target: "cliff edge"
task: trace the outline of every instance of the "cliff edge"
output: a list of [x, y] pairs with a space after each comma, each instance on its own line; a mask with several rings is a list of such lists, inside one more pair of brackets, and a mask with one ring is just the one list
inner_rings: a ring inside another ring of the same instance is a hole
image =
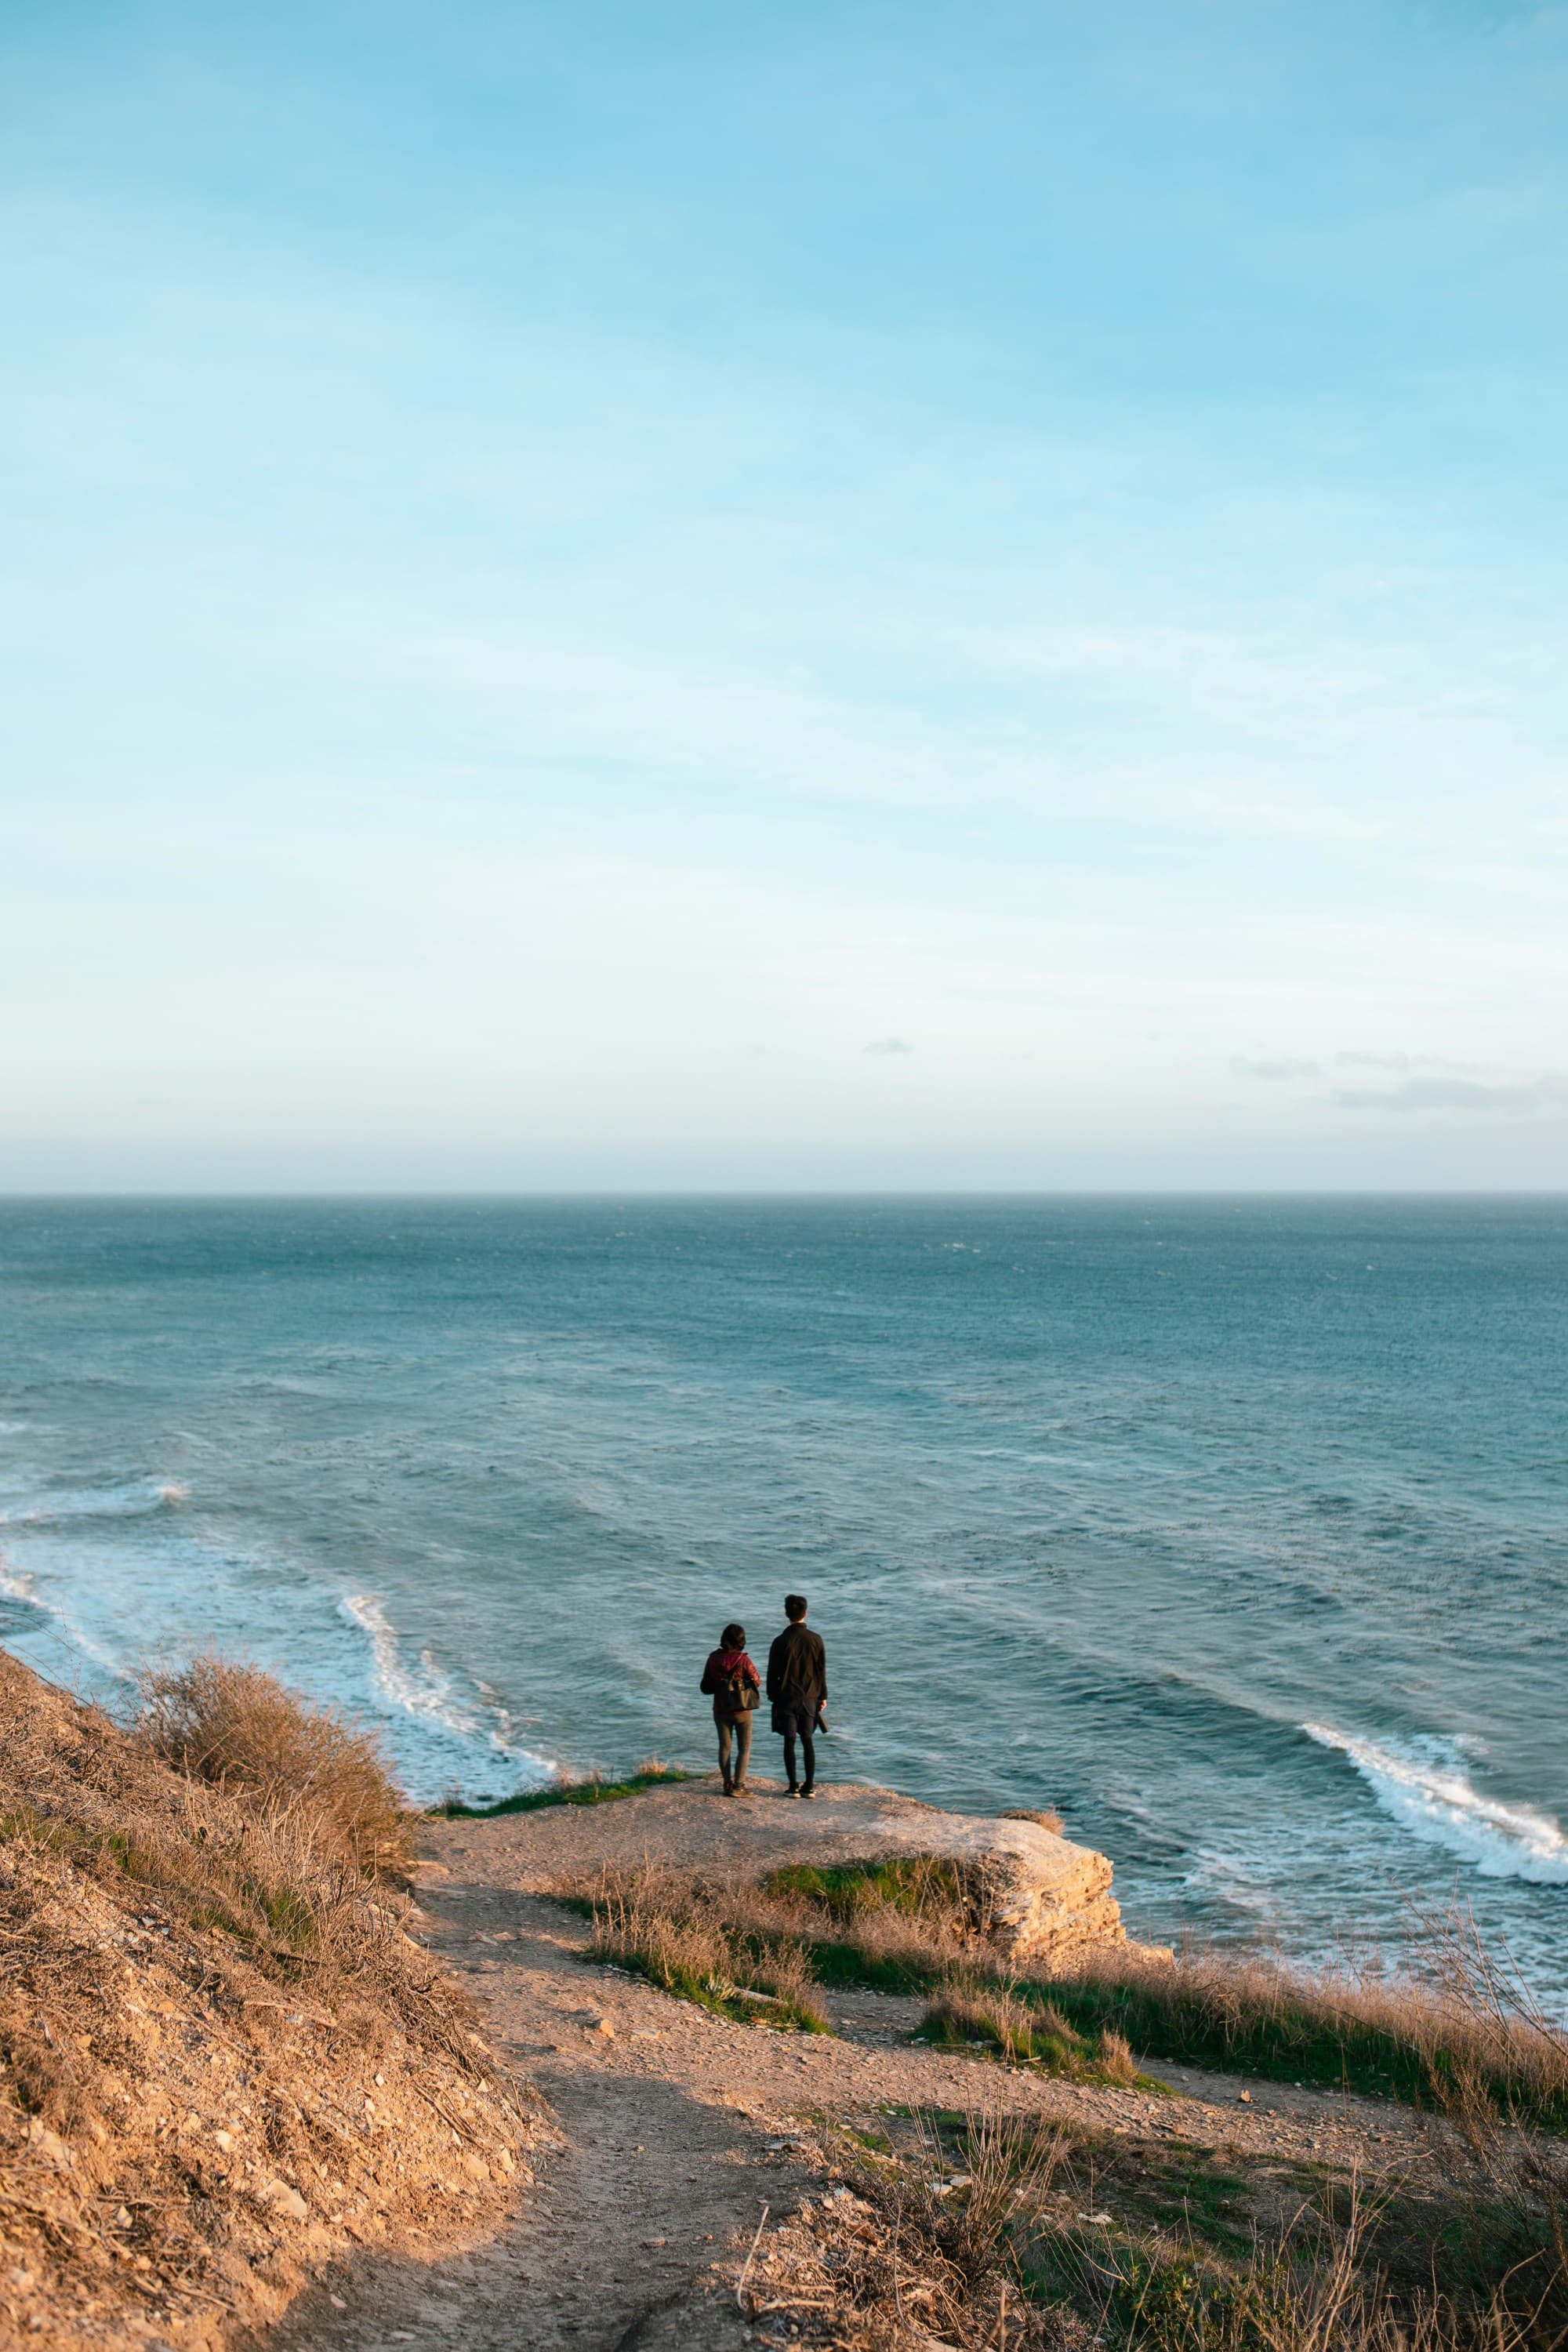
[[508, 1872], [518, 1889], [544, 1894], [596, 1868], [636, 1870], [647, 1866], [757, 1880], [790, 1864], [832, 1869], [894, 1857], [934, 1857], [952, 1865], [963, 1888], [973, 1934], [1019, 1963], [1068, 1967], [1079, 1955], [1129, 1944], [1111, 1887], [1110, 1860], [1027, 1818], [975, 1816], [940, 1810], [884, 1788], [822, 1785], [811, 1803], [786, 1801], [779, 1786], [760, 1780], [752, 1801], [722, 1801], [711, 1779], [658, 1785], [618, 1803], [450, 1822], [442, 1832], [442, 1861], [460, 1874], [468, 1865]]

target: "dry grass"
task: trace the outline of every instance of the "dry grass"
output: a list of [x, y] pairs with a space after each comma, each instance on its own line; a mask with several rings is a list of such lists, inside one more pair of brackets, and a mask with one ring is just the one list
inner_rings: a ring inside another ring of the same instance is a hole
[[670, 1993], [741, 2021], [827, 2033], [829, 2025], [814, 1996], [810, 1963], [801, 1948], [785, 1936], [759, 1937], [693, 1899], [690, 1883], [679, 1875], [650, 1867], [633, 1871], [605, 1869], [584, 1898], [593, 1913], [594, 1937], [587, 1958], [635, 1970]]
[[784, 2340], [849, 2352], [917, 2352], [942, 2345], [960, 2352], [1025, 2352], [1025, 2347], [1088, 2346], [1088, 2331], [1069, 2314], [1044, 2309], [1027, 2296], [1011, 2239], [1020, 2200], [1044, 2199], [1066, 2144], [1016, 2122], [983, 2117], [968, 2134], [957, 2174], [934, 2125], [922, 2126], [913, 2159], [896, 2166], [870, 2166], [847, 2140], [824, 2146], [822, 2162], [841, 2185], [802, 2205], [797, 2215], [761, 2245], [738, 2286], [738, 2297], [762, 2344]]
[[301, 1804], [264, 1805], [246, 1788], [180, 1775], [150, 1745], [0, 1656], [0, 2325], [43, 2347], [121, 2344], [150, 2329], [167, 2343], [192, 2347], [275, 2315], [310, 2270], [350, 2247], [394, 2232], [411, 2244], [500, 2211], [532, 2131], [513, 2095], [493, 2083], [463, 1994], [405, 1933], [407, 1906], [327, 1843]]
[[1568, 2033], [1541, 2010], [1505, 1957], [1488, 1951], [1466, 1914], [1424, 1923], [1419, 1944], [1426, 1975], [1418, 1980], [1352, 1966], [1310, 1974], [1271, 1958], [1193, 1953], [1160, 1967], [1111, 1950], [1088, 1958], [1074, 1973], [1044, 1980], [1040, 1992], [1081, 2035], [1114, 2032], [1144, 2055], [1190, 2061], [1300, 2082], [1381, 2093], [1486, 2127], [1489, 2123], [1568, 2128]]
[[1053, 2004], [1028, 1998], [1017, 1986], [959, 1972], [950, 1976], [922, 2013], [919, 2037], [932, 2043], [976, 2048], [1011, 2064], [1037, 2065], [1053, 2074], [1079, 2081], [1163, 2091], [1165, 2086], [1139, 2072], [1127, 2042], [1115, 2032], [1104, 2032], [1091, 2041], [1080, 2036]]
[[[1272, 1957], [1225, 1952], [1183, 1954], [1173, 1964], [1111, 1946], [1082, 1956], [1069, 1971], [1039, 1973], [1008, 1965], [988, 1947], [963, 1877], [942, 1857], [902, 1856], [882, 1861], [783, 1868], [752, 1887], [692, 1878], [688, 1902], [695, 1916], [713, 1914], [757, 1936], [785, 1935], [806, 1952], [817, 1982], [931, 1995], [939, 2011], [957, 1983], [972, 2000], [984, 1995], [999, 2021], [1006, 2002], [1037, 2004], [1043, 2032], [1113, 2071], [1134, 2053], [1300, 2083], [1381, 2094], [1464, 2119], [1568, 2131], [1568, 2033], [1541, 2010], [1506, 1956], [1487, 1948], [1467, 1913], [1418, 1919], [1410, 1948], [1421, 1956], [1422, 1977], [1396, 1977], [1373, 1964], [1309, 1973]], [[983, 2026], [955, 2038], [1023, 2043], [1023, 2021], [1009, 2009], [1003, 2032]]]
[[1562, 2257], [1548, 2246], [1521, 2266], [1512, 2246], [1497, 2242], [1479, 2264], [1435, 2233], [1426, 2266], [1391, 2259], [1391, 2192], [1351, 2182], [1245, 2230], [1219, 2220], [1201, 2192], [1247, 2189], [1216, 2170], [1212, 2152], [1192, 2148], [1184, 2213], [1163, 2223], [1131, 2191], [1143, 2173], [1136, 2152], [1032, 2119], [915, 2117], [896, 2160], [869, 2158], [850, 2134], [829, 2135], [818, 2153], [823, 2169], [839, 2184], [760, 2244], [739, 2287], [761, 2343], [796, 2342], [842, 2352], [910, 2352], [939, 2343], [966, 2352], [1116, 2347], [1126, 2352], [1552, 2352], [1568, 2325]]
[[185, 1774], [247, 1797], [269, 1816], [291, 1815], [321, 1851], [348, 1862], [366, 1877], [404, 1874], [415, 1857], [413, 1817], [391, 1778], [377, 1738], [334, 1711], [310, 1706], [259, 1669], [207, 1654], [178, 1671], [151, 1671], [142, 1678], [142, 1733], [155, 1752]]

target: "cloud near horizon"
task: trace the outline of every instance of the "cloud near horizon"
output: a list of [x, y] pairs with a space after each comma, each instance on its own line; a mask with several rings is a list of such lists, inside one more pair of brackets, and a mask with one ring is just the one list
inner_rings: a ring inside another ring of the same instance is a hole
[[1336, 1088], [1332, 1100], [1340, 1109], [1412, 1112], [1428, 1110], [1520, 1113], [1544, 1108], [1568, 1108], [1568, 1076], [1549, 1073], [1530, 1085], [1493, 1085], [1460, 1079], [1413, 1079], [1395, 1088]]

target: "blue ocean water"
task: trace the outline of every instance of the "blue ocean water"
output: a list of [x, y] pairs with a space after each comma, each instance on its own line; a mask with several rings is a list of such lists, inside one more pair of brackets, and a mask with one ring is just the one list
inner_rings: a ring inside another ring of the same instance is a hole
[[1568, 1201], [964, 1199], [5, 1202], [0, 1218], [0, 1640], [49, 1675], [115, 1697], [137, 1665], [215, 1643], [374, 1718], [413, 1795], [499, 1795], [563, 1768], [708, 1757], [710, 1726], [695, 1681], [721, 1623], [739, 1615], [761, 1649], [798, 1586], [828, 1644], [833, 1700], [825, 1769], [960, 1806], [1058, 1805], [1073, 1832], [1111, 1854], [1130, 1925], [1158, 1937], [1270, 1937], [1308, 1957], [1347, 1938], [1399, 1946], [1418, 1907], [1461, 1895], [1552, 2000], [1568, 1997], [1568, 1760], [1563, 1692], [1568, 1612]]

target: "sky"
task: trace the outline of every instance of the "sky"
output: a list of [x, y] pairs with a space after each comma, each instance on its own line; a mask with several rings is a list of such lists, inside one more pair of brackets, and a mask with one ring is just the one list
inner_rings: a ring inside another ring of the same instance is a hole
[[8, 887], [0, 981], [0, 1190], [1561, 1188], [1568, 1183], [1568, 8], [1476, 0], [1246, 0], [1246, 5], [891, 0], [444, 0], [443, 6], [0, 0], [0, 840]]

